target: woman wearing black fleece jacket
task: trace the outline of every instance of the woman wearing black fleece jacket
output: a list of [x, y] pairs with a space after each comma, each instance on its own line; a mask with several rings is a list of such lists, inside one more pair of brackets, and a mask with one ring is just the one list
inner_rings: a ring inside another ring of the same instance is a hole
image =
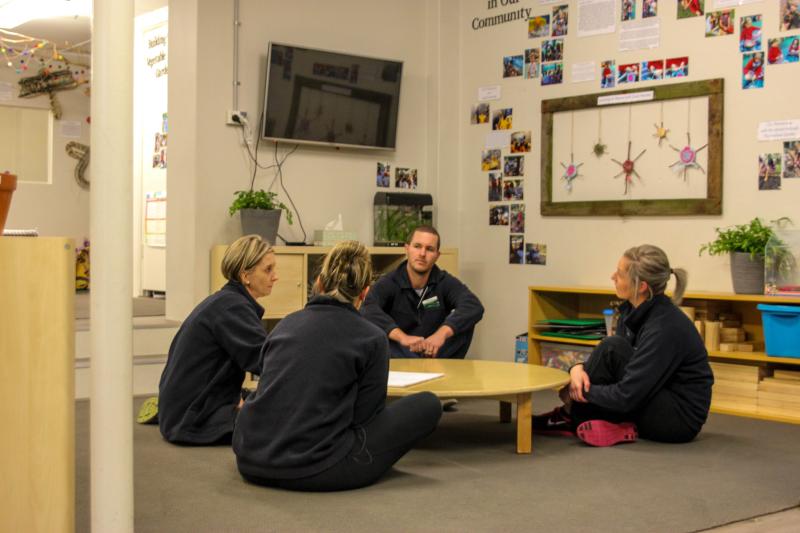
[[[676, 306], [681, 300], [686, 284], [687, 273], [681, 269], [671, 269], [665, 253], [655, 246], [643, 245], [626, 250], [612, 276], [618, 297], [627, 300], [622, 306], [617, 334], [602, 341], [593, 352], [586, 363], [573, 366], [570, 370], [570, 384], [560, 392], [565, 406], [545, 415], [534, 417], [534, 431], [549, 432], [576, 432], [579, 438], [592, 445], [605, 446], [636, 439], [637, 434], [648, 439], [665, 442], [688, 442], [698, 434], [706, 420], [710, 404], [713, 377], [704, 344], [693, 324]], [[676, 287], [672, 301], [663, 294], [671, 275], [676, 276]]]
[[389, 361], [386, 333], [357, 313], [366, 295], [371, 278], [371, 262], [366, 248], [355, 240], [336, 245], [326, 257], [315, 286], [316, 295], [303, 310], [288, 315], [273, 330], [263, 348], [263, 365], [257, 390], [248, 397], [239, 414], [233, 436], [233, 446], [241, 476], [252, 483], [293, 490], [326, 491], [354, 489], [374, 483], [419, 440], [434, 430], [441, 415], [441, 406], [435, 395], [425, 392], [405, 397], [385, 406]]
[[266, 331], [261, 322], [264, 310], [256, 299], [270, 294], [273, 285], [277, 280], [274, 255], [269, 244], [256, 235], [248, 235], [237, 240], [227, 249], [222, 261], [222, 273], [228, 281], [225, 286], [199, 304], [183, 323], [171, 344], [166, 365], [159, 382], [158, 421], [162, 435], [168, 442], [194, 445], [229, 444], [241, 396], [241, 389], [246, 370], [257, 374], [260, 370], [260, 350], [266, 338]]

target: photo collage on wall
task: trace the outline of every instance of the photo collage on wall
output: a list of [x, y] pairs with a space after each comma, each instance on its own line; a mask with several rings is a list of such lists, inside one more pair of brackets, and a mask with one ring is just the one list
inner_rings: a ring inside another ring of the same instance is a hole
[[418, 186], [418, 173], [416, 168], [398, 167], [395, 170], [394, 179], [392, 179], [391, 164], [387, 162], [377, 162], [376, 186], [380, 188], [390, 188], [393, 184], [396, 189], [416, 190]]
[[152, 161], [152, 168], [167, 169], [167, 151], [168, 129], [168, 124], [167, 113], [163, 113], [161, 123], [161, 132], [155, 134], [154, 149]]
[[758, 157], [758, 190], [781, 190], [782, 179], [793, 179], [800, 178], [800, 140], [791, 140], [783, 143], [783, 148], [782, 152], [773, 152], [760, 154]]

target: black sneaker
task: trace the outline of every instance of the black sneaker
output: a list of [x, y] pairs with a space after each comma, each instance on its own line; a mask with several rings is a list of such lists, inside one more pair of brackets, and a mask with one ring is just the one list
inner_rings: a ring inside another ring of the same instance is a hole
[[559, 407], [550, 412], [538, 415], [532, 417], [532, 429], [534, 433], [546, 435], [574, 436], [575, 432], [572, 427], [572, 422], [571, 418], [566, 412], [563, 407]]

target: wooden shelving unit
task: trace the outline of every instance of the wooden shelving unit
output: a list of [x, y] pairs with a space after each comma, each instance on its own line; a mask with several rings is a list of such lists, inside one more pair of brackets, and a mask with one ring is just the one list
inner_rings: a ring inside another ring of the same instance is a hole
[[[584, 346], [594, 346], [600, 341], [593, 341], [545, 336], [538, 334], [534, 326], [539, 320], [567, 318], [602, 318], [602, 310], [610, 307], [611, 303], [618, 300], [613, 289], [609, 288], [566, 286], [529, 286], [529, 299], [528, 359], [531, 364], [541, 364], [541, 352], [540, 343], [545, 342]], [[764, 337], [760, 313], [756, 306], [761, 303], [800, 305], [800, 297], [753, 295], [700, 291], [685, 293], [682, 305], [700, 307], [709, 302], [720, 304], [741, 316], [742, 324], [749, 341], [763, 343]], [[731, 364], [757, 366], [762, 377], [771, 376], [775, 369], [800, 371], [800, 358], [772, 357], [763, 352], [733, 352], [709, 351], [709, 361]], [[800, 410], [796, 415], [776, 414], [774, 410], [747, 405], [727, 406], [723, 408], [712, 406], [713, 412], [800, 424]]]

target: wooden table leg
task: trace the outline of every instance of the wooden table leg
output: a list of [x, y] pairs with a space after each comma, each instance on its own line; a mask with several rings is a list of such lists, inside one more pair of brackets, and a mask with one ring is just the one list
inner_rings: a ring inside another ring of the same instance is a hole
[[500, 401], [499, 404], [500, 412], [499, 410], [500, 420], [501, 423], [509, 423], [511, 420], [511, 403], [506, 401]]
[[530, 454], [532, 451], [532, 393], [522, 393], [517, 395], [517, 454]]

